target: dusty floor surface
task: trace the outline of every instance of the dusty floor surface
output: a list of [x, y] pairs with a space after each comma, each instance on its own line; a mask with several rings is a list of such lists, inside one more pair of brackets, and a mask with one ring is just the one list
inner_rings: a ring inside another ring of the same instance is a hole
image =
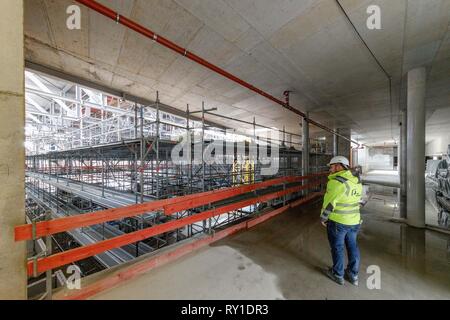
[[[331, 259], [325, 230], [320, 224], [318, 219], [320, 203], [289, 211], [249, 231], [232, 236], [213, 245], [191, 254], [175, 262], [149, 272], [124, 284], [98, 295], [94, 299], [300, 299], [450, 299], [450, 236], [432, 231], [417, 230], [390, 221], [394, 214], [394, 197], [382, 194], [373, 196], [363, 211], [364, 223], [359, 238], [362, 259], [360, 278], [360, 286], [356, 288], [347, 283], [343, 286], [339, 286], [324, 276], [320, 270], [331, 264]], [[367, 273], [367, 267], [377, 265], [381, 272], [381, 289], [368, 289], [367, 281], [371, 274]]]

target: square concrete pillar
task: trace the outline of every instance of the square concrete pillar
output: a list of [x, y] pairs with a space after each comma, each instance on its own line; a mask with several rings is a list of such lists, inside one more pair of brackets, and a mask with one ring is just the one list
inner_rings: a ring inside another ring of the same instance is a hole
[[27, 299], [26, 287], [27, 283], [26, 268], [26, 242], [16, 243], [14, 239], [14, 227], [25, 223], [24, 192], [24, 121], [25, 117], [24, 110], [24, 46], [23, 23], [23, 0], [1, 0], [0, 5], [0, 38], [3, 42], [0, 46], [0, 175], [1, 186], [0, 191], [0, 299]]
[[[302, 175], [307, 176], [310, 172], [310, 142], [309, 127], [309, 123], [306, 119], [308, 118], [302, 118], [302, 147], [303, 145], [302, 152]], [[307, 113], [306, 117], [310, 114]]]
[[[350, 159], [351, 145], [349, 141], [344, 139], [340, 137], [337, 137], [337, 155], [347, 157], [345, 158]], [[351, 137], [351, 130], [349, 129], [343, 128], [339, 128], [337, 131], [339, 134], [350, 139]]]

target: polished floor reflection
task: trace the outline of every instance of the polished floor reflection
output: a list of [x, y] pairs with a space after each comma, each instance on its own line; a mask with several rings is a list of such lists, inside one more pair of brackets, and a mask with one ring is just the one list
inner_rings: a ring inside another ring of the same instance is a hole
[[[96, 297], [98, 299], [365, 299], [450, 299], [450, 235], [428, 230], [415, 229], [392, 221], [398, 211], [397, 196], [387, 189], [371, 188], [369, 201], [363, 210], [364, 223], [359, 237], [362, 259], [361, 263], [360, 286], [356, 288], [347, 283], [343, 286], [339, 286], [324, 276], [320, 270], [330, 265], [331, 261], [325, 229], [318, 222], [320, 203], [290, 211], [249, 231], [233, 236], [175, 262], [155, 270]], [[380, 289], [376, 289], [376, 280], [374, 270], [380, 270]]]

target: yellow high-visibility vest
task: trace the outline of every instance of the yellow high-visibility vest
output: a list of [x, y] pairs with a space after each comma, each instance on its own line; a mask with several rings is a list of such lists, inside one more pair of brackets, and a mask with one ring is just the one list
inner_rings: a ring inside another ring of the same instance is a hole
[[354, 175], [350, 170], [344, 170], [330, 175], [328, 178], [327, 188], [321, 213], [321, 220], [324, 221], [330, 220], [345, 225], [357, 225], [361, 223], [360, 210], [360, 203], [362, 195], [362, 185], [359, 177]]

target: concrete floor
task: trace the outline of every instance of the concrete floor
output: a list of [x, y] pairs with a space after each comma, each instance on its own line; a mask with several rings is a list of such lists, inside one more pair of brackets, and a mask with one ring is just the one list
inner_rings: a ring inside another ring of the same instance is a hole
[[[430, 231], [414, 229], [389, 221], [395, 214], [395, 196], [380, 193], [372, 196], [363, 213], [364, 222], [360, 236], [360, 243], [362, 258], [360, 287], [356, 288], [347, 283], [342, 287], [332, 282], [321, 273], [321, 269], [329, 265], [331, 261], [325, 230], [318, 221], [320, 204], [315, 204], [299, 209], [289, 211], [251, 230], [228, 238], [168, 265], [148, 272], [136, 279], [96, 296], [95, 299], [287, 299], [450, 299], [450, 236]], [[369, 265], [378, 265], [381, 270], [381, 290], [369, 290], [365, 284], [369, 275], [366, 271]]]

